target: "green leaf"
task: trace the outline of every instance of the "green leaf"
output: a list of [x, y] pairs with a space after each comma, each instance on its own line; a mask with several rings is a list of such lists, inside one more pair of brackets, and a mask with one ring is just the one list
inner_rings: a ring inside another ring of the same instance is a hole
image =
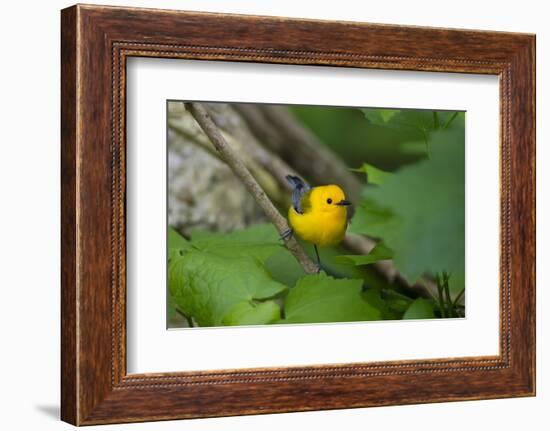
[[428, 134], [434, 131], [447, 129], [452, 126], [460, 129], [464, 129], [464, 112], [450, 111], [439, 111], [412, 109], [392, 110], [389, 114], [383, 109], [364, 108], [362, 111], [370, 124], [374, 127], [378, 126], [388, 130], [392, 130], [396, 132], [395, 138], [399, 143], [400, 158], [424, 156], [430, 156], [431, 150], [429, 143]]
[[381, 319], [386, 320], [395, 320], [401, 318], [402, 313], [397, 312], [391, 307], [389, 302], [382, 298], [382, 293], [380, 289], [373, 288], [369, 288], [362, 294], [365, 301], [366, 301], [381, 312]]
[[174, 319], [177, 316], [176, 305], [173, 299], [171, 294], [168, 291], [167, 300], [167, 317], [169, 321]]
[[422, 131], [428, 131], [440, 129], [441, 124], [445, 124], [457, 113], [454, 111], [440, 111], [413, 109], [394, 110], [382, 109], [365, 108], [361, 109], [365, 116], [371, 123], [397, 129], [414, 129]]
[[168, 247], [171, 248], [179, 248], [184, 249], [189, 247], [189, 242], [172, 227], [170, 225], [168, 228]]
[[395, 215], [389, 208], [385, 208], [380, 205], [373, 199], [367, 197], [362, 199], [361, 203], [357, 207], [354, 215], [348, 230], [349, 232], [357, 234], [370, 234], [376, 226], [386, 226], [391, 223], [395, 222]]
[[371, 264], [383, 260], [387, 260], [392, 258], [393, 254], [392, 250], [383, 244], [383, 242], [378, 242], [374, 247], [368, 254], [364, 255], [342, 255], [335, 258], [337, 262], [344, 264], [349, 264], [357, 266]]
[[381, 311], [368, 302], [361, 294], [363, 280], [343, 279], [335, 279], [324, 274], [305, 276], [299, 280], [295, 287], [291, 289], [285, 299], [284, 306], [285, 319], [279, 323], [304, 323], [341, 322], [375, 320], [380, 320], [382, 316]]
[[228, 233], [211, 232], [202, 230], [192, 230], [192, 245], [199, 250], [210, 252], [219, 256], [230, 257], [241, 257], [252, 256], [264, 262], [271, 256], [285, 248], [279, 240], [279, 235], [273, 225], [267, 224], [258, 224], [245, 229], [235, 231]]
[[383, 239], [384, 243], [394, 251], [393, 260], [399, 271], [407, 277], [410, 282], [415, 282], [422, 273], [451, 272], [451, 289], [456, 292], [463, 288], [465, 266], [464, 262], [465, 238], [465, 178], [464, 129], [451, 128], [429, 134], [432, 151], [431, 158], [402, 168], [389, 177], [380, 187], [365, 187], [364, 192], [365, 199], [356, 213], [351, 228], [354, 232], [364, 234]]
[[413, 301], [414, 300], [409, 297], [401, 294], [393, 290], [387, 289], [383, 289], [381, 296], [384, 301], [387, 305], [390, 310], [398, 317], [395, 318], [402, 318], [403, 315]]
[[361, 110], [366, 118], [372, 123], [376, 124], [385, 125], [396, 115], [401, 113], [401, 110], [396, 109], [374, 108], [362, 108]]
[[191, 244], [170, 225], [168, 228], [167, 243], [168, 241], [168, 256], [169, 260], [176, 254], [181, 254], [186, 251], [192, 248]]
[[379, 110], [381, 119], [385, 122], [387, 122], [393, 118], [391, 117], [393, 117], [400, 112], [400, 110], [390, 109], [381, 109]]
[[416, 156], [420, 155], [424, 156], [423, 159], [427, 154], [427, 145], [426, 141], [408, 141], [401, 144], [400, 148], [402, 153], [406, 155]]
[[274, 280], [278, 281], [288, 286], [294, 286], [299, 278], [303, 277], [306, 274], [302, 266], [298, 263], [296, 259], [286, 248], [282, 248], [280, 251], [270, 256], [265, 262], [265, 267]]
[[435, 318], [434, 309], [434, 305], [432, 301], [422, 298], [417, 298], [409, 307], [403, 316], [403, 319], [426, 319]]
[[[403, 142], [416, 139], [421, 140], [424, 136], [422, 130], [408, 128], [405, 135], [401, 129], [390, 127], [383, 121], [382, 117], [388, 118], [394, 110], [380, 109], [381, 115], [381, 120], [379, 124], [374, 124], [366, 120], [364, 115], [359, 109], [303, 106], [293, 106], [288, 108], [297, 116], [298, 120], [308, 128], [325, 144], [333, 150], [334, 154], [340, 156], [350, 166], [356, 166], [358, 160], [367, 162], [381, 169], [392, 171], [401, 166], [415, 161], [426, 154], [425, 147], [417, 154], [403, 153], [400, 148]], [[326, 180], [329, 184], [337, 179], [330, 177], [330, 172], [326, 172]]]
[[246, 325], [259, 325], [272, 323], [280, 319], [281, 315], [281, 310], [278, 304], [273, 301], [267, 301], [258, 303], [252, 302], [242, 302], [233, 307], [222, 319], [222, 323], [227, 326]]
[[387, 176], [391, 175], [391, 173], [381, 170], [367, 163], [363, 163], [361, 167], [356, 169], [351, 169], [352, 171], [357, 172], [361, 172], [366, 174], [367, 182], [370, 184], [382, 184], [385, 180]]
[[197, 250], [190, 250], [182, 256], [175, 257], [170, 263], [168, 269], [168, 278], [169, 288], [175, 302], [186, 315], [193, 317], [200, 326], [218, 326], [223, 324], [224, 318], [236, 305], [256, 300], [262, 300], [269, 299], [285, 291], [288, 287], [278, 282], [273, 280], [260, 261], [250, 256], [228, 257]]
[[226, 257], [230, 258], [235, 257], [253, 257], [261, 262], [265, 262], [269, 257], [282, 250], [283, 244], [270, 243], [233, 242], [223, 242], [216, 240], [201, 240], [192, 243], [199, 250], [209, 252], [218, 256]]

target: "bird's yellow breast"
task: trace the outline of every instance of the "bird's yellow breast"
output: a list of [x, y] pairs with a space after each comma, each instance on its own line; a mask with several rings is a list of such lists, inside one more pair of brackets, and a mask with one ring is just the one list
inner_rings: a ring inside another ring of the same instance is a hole
[[340, 213], [326, 213], [320, 212], [316, 213], [312, 211], [302, 214], [297, 213], [292, 206], [288, 214], [290, 224], [297, 236], [306, 242], [320, 246], [333, 246], [341, 242], [345, 235], [347, 224], [347, 218], [345, 209]]

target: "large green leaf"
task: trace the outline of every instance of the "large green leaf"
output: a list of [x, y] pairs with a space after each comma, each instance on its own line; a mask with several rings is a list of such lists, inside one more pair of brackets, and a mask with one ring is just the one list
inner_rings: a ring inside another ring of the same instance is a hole
[[271, 256], [279, 252], [285, 248], [279, 240], [279, 235], [273, 225], [267, 224], [258, 224], [244, 229], [238, 230], [228, 233], [211, 232], [202, 230], [196, 230], [192, 231], [192, 239], [191, 244], [197, 249], [210, 252], [219, 256], [236, 257], [252, 256], [263, 262]]
[[[228, 313], [235, 313], [235, 307], [244, 303], [272, 298], [286, 290], [286, 286], [272, 279], [259, 260], [249, 256], [228, 257], [197, 250], [190, 250], [184, 254], [174, 257], [169, 264], [168, 273], [168, 281], [170, 290], [174, 300], [183, 313], [193, 318], [201, 326], [218, 326], [224, 324], [224, 319]], [[259, 323], [265, 323], [265, 317], [263, 313], [247, 314], [246, 320], [248, 324]], [[231, 322], [235, 319], [233, 315], [227, 317]], [[253, 321], [253, 316], [258, 317], [258, 321]]]
[[403, 315], [403, 319], [424, 319], [435, 318], [434, 310], [434, 306], [433, 302], [427, 299], [421, 298], [417, 298], [409, 307]]
[[168, 260], [170, 261], [174, 255], [178, 254], [181, 255], [186, 251], [192, 248], [191, 243], [176, 231], [173, 227], [169, 226], [168, 229], [167, 242], [168, 240]]
[[277, 242], [279, 238], [279, 234], [272, 224], [255, 224], [245, 228], [232, 231], [227, 233], [215, 232], [199, 229], [193, 229], [191, 232], [191, 237], [193, 241], [204, 240], [221, 240], [229, 242], [233, 241], [243, 243], [272, 242]]
[[402, 311], [396, 311], [393, 306], [392, 302], [387, 300], [382, 297], [382, 290], [375, 288], [370, 288], [362, 293], [363, 297], [368, 303], [381, 312], [381, 319], [386, 320], [393, 320], [400, 319], [402, 315]]
[[176, 305], [169, 291], [167, 297], [167, 308], [166, 306], [167, 316], [168, 320], [172, 320], [176, 318], [177, 314], [176, 307]]
[[265, 267], [274, 280], [278, 281], [288, 286], [294, 286], [299, 278], [303, 277], [306, 274], [303, 268], [292, 254], [284, 247], [276, 253], [270, 256], [265, 262]]
[[189, 242], [172, 227], [168, 227], [168, 249], [188, 249], [190, 246]]
[[413, 301], [410, 297], [399, 293], [394, 290], [390, 289], [385, 289], [381, 291], [381, 297], [384, 302], [391, 311], [395, 317], [393, 318], [402, 318], [403, 315]]
[[385, 246], [383, 242], [378, 242], [374, 247], [368, 254], [364, 255], [342, 255], [335, 258], [336, 261], [343, 264], [349, 264], [358, 266], [363, 265], [371, 264], [383, 260], [388, 260], [392, 258], [393, 254], [392, 250]]
[[281, 310], [279, 305], [275, 301], [257, 302], [252, 301], [250, 302], [243, 302], [239, 303], [224, 315], [223, 324], [227, 326], [246, 325], [255, 325], [272, 323], [280, 319], [281, 315]]
[[369, 197], [364, 197], [361, 202], [357, 207], [353, 218], [348, 228], [349, 232], [357, 234], [369, 234], [369, 233], [377, 230], [381, 226], [387, 229], [391, 228], [391, 224], [396, 222], [395, 216], [392, 210], [386, 207], [381, 206], [377, 201]]
[[402, 157], [408, 154], [412, 156], [418, 155], [431, 156], [431, 141], [428, 136], [432, 131], [445, 130], [451, 128], [464, 129], [464, 121], [465, 117], [464, 112], [450, 111], [439, 111], [412, 109], [393, 110], [374, 108], [365, 108], [361, 109], [369, 123], [375, 126], [380, 126], [387, 130], [394, 130], [399, 136], [399, 146]]
[[370, 122], [374, 124], [401, 130], [406, 134], [411, 133], [411, 129], [424, 132], [446, 128], [454, 119], [456, 115], [456, 111], [438, 111], [414, 109], [392, 110], [394, 109], [363, 108], [362, 110], [365, 116]]
[[361, 321], [382, 319], [382, 312], [366, 300], [361, 293], [363, 280], [335, 279], [324, 274], [305, 276], [299, 280], [295, 287], [291, 289], [285, 299], [284, 306], [285, 319], [280, 323], [308, 323]]
[[[415, 139], [423, 139], [423, 132], [419, 130], [407, 131], [407, 135], [403, 136], [403, 131], [382, 125], [372, 123], [366, 120], [364, 114], [357, 108], [340, 108], [301, 106], [293, 106], [289, 108], [305, 126], [312, 130], [315, 135], [325, 144], [346, 161], [349, 166], [357, 166], [358, 160], [367, 162], [377, 167], [392, 170], [398, 167], [416, 160], [425, 155], [425, 145], [416, 154], [401, 151], [401, 145], [408, 140]], [[392, 111], [383, 108], [381, 115], [386, 115], [386, 111]]]
[[[349, 166], [357, 166], [357, 161], [361, 160], [379, 168], [390, 171], [425, 157], [427, 153], [426, 132], [433, 130], [436, 123], [433, 110], [401, 110], [382, 108], [366, 108], [361, 110], [354, 108], [299, 106], [292, 106], [288, 109], [325, 144], [346, 161]], [[440, 130], [445, 128], [448, 121], [454, 117], [450, 125], [455, 126], [464, 115], [463, 111], [455, 117], [455, 112], [449, 111], [436, 111]], [[412, 146], [408, 143], [416, 141], [422, 145]]]
[[382, 184], [387, 176], [392, 174], [385, 171], [379, 169], [367, 163], [363, 163], [362, 166], [356, 169], [351, 169], [351, 171], [365, 173], [368, 184]]
[[465, 227], [465, 199], [464, 188], [465, 180], [464, 129], [457, 128], [434, 132], [429, 135], [432, 150], [431, 158], [402, 168], [386, 179], [384, 183], [378, 186], [366, 186], [364, 193], [366, 198], [355, 215], [351, 227], [355, 232], [381, 238], [394, 252], [394, 264], [413, 283], [420, 275], [426, 272], [433, 273], [446, 271], [451, 273], [451, 289], [456, 292], [463, 288], [464, 273]]

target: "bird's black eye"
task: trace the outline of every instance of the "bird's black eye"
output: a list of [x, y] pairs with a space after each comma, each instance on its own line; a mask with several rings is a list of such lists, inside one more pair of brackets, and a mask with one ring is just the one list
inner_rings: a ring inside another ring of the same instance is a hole
[[330, 198], [328, 198], [327, 201], [328, 204], [332, 204], [332, 199]]

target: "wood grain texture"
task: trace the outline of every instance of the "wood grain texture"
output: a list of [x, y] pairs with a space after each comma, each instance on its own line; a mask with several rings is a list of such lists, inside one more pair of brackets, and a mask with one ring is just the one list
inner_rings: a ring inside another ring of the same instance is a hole
[[[62, 10], [62, 419], [76, 425], [356, 407], [534, 395], [535, 388], [535, 182], [534, 101], [535, 39], [533, 35], [260, 17], [80, 5]], [[496, 357], [443, 358], [430, 360], [257, 369], [126, 375], [125, 324], [126, 271], [125, 250], [126, 59], [131, 56], [233, 61], [492, 74], [500, 76], [501, 132], [501, 211], [500, 354]]]
[[78, 401], [76, 377], [78, 373], [77, 354], [77, 318], [76, 279], [76, 211], [76, 116], [76, 64], [77, 60], [76, 43], [76, 9], [72, 8], [62, 15], [61, 30], [61, 189], [61, 252], [62, 256], [61, 277], [62, 288], [61, 293], [61, 312], [62, 316], [61, 337], [61, 418], [74, 424], [77, 420], [77, 409]]

